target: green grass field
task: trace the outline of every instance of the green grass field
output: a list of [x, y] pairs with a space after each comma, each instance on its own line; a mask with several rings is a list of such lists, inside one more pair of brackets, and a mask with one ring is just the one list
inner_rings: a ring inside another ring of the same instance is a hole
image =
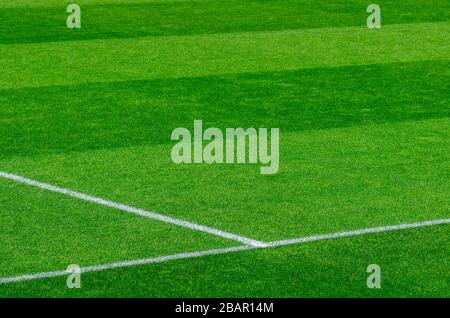
[[[366, 25], [368, 0], [80, 0], [82, 29], [67, 29], [67, 0], [0, 0], [0, 297], [444, 297], [450, 297], [450, 2], [445, 0], [378, 0], [382, 13], [382, 29], [369, 30]], [[171, 132], [178, 127], [192, 128], [195, 119], [202, 119], [204, 127], [280, 127], [280, 171], [273, 175], [261, 175], [257, 164], [174, 164], [171, 158]], [[246, 248], [242, 242], [113, 208], [5, 178], [5, 172], [225, 232], [275, 246]], [[279, 241], [443, 219], [442, 224], [276, 245]], [[68, 289], [64, 272], [68, 265], [107, 266], [81, 274], [82, 289]], [[382, 288], [370, 289], [366, 285], [368, 264], [378, 264], [382, 271]], [[141, 264], [109, 268], [110, 263], [147, 259]], [[50, 277], [21, 276], [58, 272]]]

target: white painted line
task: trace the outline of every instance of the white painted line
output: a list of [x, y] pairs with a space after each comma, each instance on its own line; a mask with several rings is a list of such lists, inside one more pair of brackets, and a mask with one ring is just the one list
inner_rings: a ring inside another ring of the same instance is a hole
[[[161, 263], [173, 260], [195, 258], [211, 255], [225, 254], [254, 249], [270, 248], [316, 241], [346, 237], [358, 236], [373, 233], [377, 233], [393, 231], [430, 226], [441, 224], [450, 224], [450, 219], [440, 219], [415, 223], [362, 229], [353, 231], [344, 232], [340, 232], [324, 235], [316, 235], [307, 237], [285, 240], [275, 241], [268, 243], [264, 246], [257, 247], [248, 245], [221, 249], [214, 249], [202, 251], [176, 254], [152, 258], [126, 261], [112, 263], [99, 265], [95, 265], [81, 268], [82, 273], [102, 271], [117, 268], [156, 263]], [[9, 283], [46, 278], [64, 276], [69, 274], [66, 270], [60, 270], [62, 271], [47, 272], [10, 277], [0, 278], [0, 284], [4, 284]]]
[[[152, 258], [135, 260], [117, 262], [113, 263], [83, 267], [80, 269], [81, 273], [96, 272], [116, 268], [127, 267], [155, 263], [161, 263], [173, 260], [182, 259], [201, 257], [207, 255], [224, 254], [258, 248], [259, 247], [245, 245], [241, 246], [221, 249], [215, 249], [196, 252], [176, 254]], [[28, 274], [14, 277], [0, 278], [0, 285], [3, 284], [23, 281], [39, 279], [45, 278], [65, 276], [70, 274], [65, 270], [60, 270], [60, 271], [37, 273], [39, 274]]]
[[29, 179], [24, 177], [4, 172], [0, 172], [0, 177], [4, 178], [24, 184], [36, 187], [53, 192], [62, 194], [86, 201], [131, 213], [141, 216], [158, 220], [167, 223], [214, 235], [242, 243], [248, 245], [260, 247], [265, 246], [265, 243], [235, 234], [223, 231], [213, 228], [174, 218], [156, 213], [110, 201], [103, 199], [78, 192]]
[[369, 228], [352, 231], [332, 233], [333, 234], [320, 235], [316, 235], [307, 237], [284, 240], [267, 243], [271, 247], [282, 246], [287, 245], [303, 243], [307, 242], [324, 240], [329, 239], [333, 239], [343, 237], [348, 237], [374, 233], [393, 231], [414, 228], [430, 226], [442, 224], [446, 224], [450, 223], [450, 219], [438, 219], [436, 220], [426, 221], [415, 223], [407, 224], [403, 224], [388, 226], [373, 228]]

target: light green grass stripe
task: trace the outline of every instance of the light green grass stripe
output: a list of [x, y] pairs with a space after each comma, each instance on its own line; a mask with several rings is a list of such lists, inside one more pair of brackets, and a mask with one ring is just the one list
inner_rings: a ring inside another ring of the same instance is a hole
[[149, 37], [134, 39], [119, 39], [10, 45], [0, 45], [0, 67], [2, 74], [0, 81], [0, 89], [8, 89], [60, 85], [71, 85], [94, 82], [107, 82], [161, 78], [195, 77], [235, 73], [289, 70], [306, 68], [325, 67], [447, 59], [450, 57], [450, 23], [446, 22], [388, 25], [380, 30], [369, 30], [365, 27], [330, 28], [273, 32], [254, 32], [244, 33], [189, 36]]

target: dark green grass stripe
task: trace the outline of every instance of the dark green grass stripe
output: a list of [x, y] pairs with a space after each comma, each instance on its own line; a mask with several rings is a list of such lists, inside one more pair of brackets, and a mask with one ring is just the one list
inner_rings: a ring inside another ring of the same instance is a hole
[[297, 71], [176, 79], [169, 79], [27, 89], [0, 91], [1, 116], [0, 121], [0, 158], [63, 152], [144, 144], [170, 144], [170, 132], [177, 127], [191, 127], [194, 119], [202, 119], [205, 126], [228, 127], [279, 127], [283, 131], [298, 131], [433, 118], [450, 117], [449, 61], [444, 61], [332, 68], [307, 69]]
[[[312, 2], [308, 0], [269, 0], [261, 1], [222, 0], [218, 1], [195, 1], [155, 3], [107, 4], [82, 5], [82, 28], [78, 30], [71, 30], [66, 27], [66, 9], [65, 4], [55, 7], [13, 8], [0, 8], [0, 44], [116, 38], [124, 38], [148, 36], [183, 35], [234, 32], [261, 31], [275, 31], [291, 29], [355, 26], [364, 26], [368, 15], [366, 11], [367, 1], [357, 0], [317, 0]], [[448, 21], [450, 11], [449, 2], [445, 0], [381, 0], [377, 2], [382, 8], [383, 24]]]
[[[0, 292], [0, 297], [179, 297], [450, 297], [450, 283], [448, 279], [448, 265], [450, 259], [447, 246], [450, 226], [437, 227], [392, 233], [384, 233], [368, 236], [326, 241], [303, 245], [296, 245], [275, 249], [257, 250], [156, 264], [124, 268], [82, 275], [83, 289], [67, 289], [65, 277], [23, 282], [3, 286]], [[368, 289], [366, 282], [369, 275], [366, 271], [368, 264], [378, 264], [382, 269], [381, 289]]]

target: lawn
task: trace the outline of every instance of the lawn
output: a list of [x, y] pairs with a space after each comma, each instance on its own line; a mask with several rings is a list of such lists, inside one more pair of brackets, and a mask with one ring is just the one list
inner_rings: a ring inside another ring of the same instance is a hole
[[[82, 12], [82, 29], [66, 28], [66, 3], [62, 0], [0, 0], [0, 171], [169, 217], [274, 245], [247, 249], [241, 242], [203, 230], [130, 213], [126, 211], [12, 180], [0, 175], [0, 297], [138, 297], [450, 297], [450, 29], [448, 0], [378, 1], [382, 9], [382, 29], [366, 28], [366, 1], [238, 0], [79, 0]], [[275, 175], [261, 175], [257, 164], [174, 164], [171, 159], [171, 132], [178, 127], [193, 129], [194, 120], [202, 120], [204, 127], [280, 128], [280, 171]], [[2, 283], [2, 279], [65, 270], [70, 263], [86, 267], [135, 260], [152, 260], [133, 265], [83, 272], [81, 289], [67, 289], [65, 274]], [[390, 226], [420, 223], [444, 219], [443, 224], [275, 246], [278, 241]], [[368, 264], [379, 264], [382, 270], [382, 289], [369, 289], [366, 285]], [[153, 261], [157, 258], [206, 251], [205, 255]]]

